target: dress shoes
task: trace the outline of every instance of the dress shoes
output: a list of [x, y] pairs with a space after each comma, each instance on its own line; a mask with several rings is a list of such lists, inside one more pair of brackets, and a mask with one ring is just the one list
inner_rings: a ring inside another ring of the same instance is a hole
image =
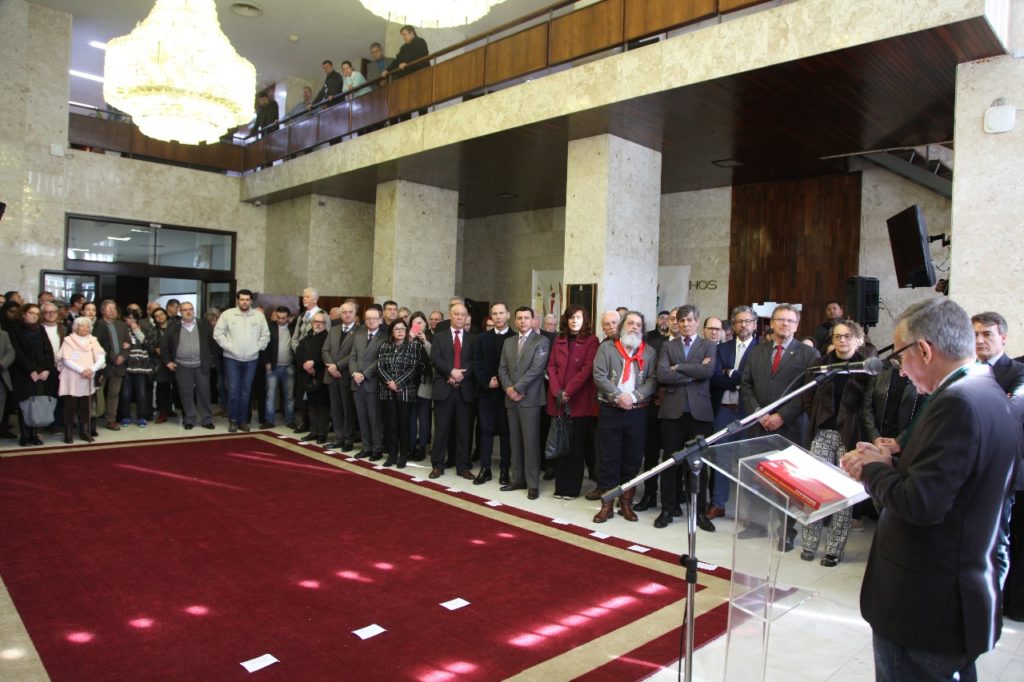
[[235, 433], [238, 431], [238, 427], [236, 423], [232, 421], [230, 422], [229, 423], [228, 432], [231, 433]]
[[368, 457], [369, 461], [374, 462], [379, 461], [383, 458], [383, 454], [378, 452], [375, 452]]
[[263, 430], [272, 429], [274, 426], [274, 424], [269, 422], [261, 422], [259, 426], [260, 429]]
[[715, 532], [716, 529], [714, 525], [710, 520], [705, 514], [698, 514], [696, 521], [698, 527], [703, 530], [707, 532]]
[[238, 426], [239, 430], [243, 432], [249, 432], [250, 428], [248, 423], [239, 423]]
[[215, 425], [211, 422], [202, 424], [203, 428], [211, 430], [215, 429]]
[[736, 534], [736, 538], [742, 540], [759, 538], [767, 536], [767, 531], [765, 528], [758, 526], [747, 526], [741, 530]]
[[305, 443], [315, 441], [317, 438], [316, 434], [310, 433], [303, 436], [299, 441], [301, 443]]
[[319, 435], [316, 439], [316, 444], [321, 446], [325, 445], [327, 440], [325, 435]]
[[639, 503], [634, 505], [633, 509], [638, 512], [642, 512], [657, 507], [657, 494], [656, 493], [645, 492]]
[[706, 515], [708, 519], [713, 519], [723, 517], [726, 511], [723, 508], [716, 505], [710, 505], [707, 510]]
[[529, 488], [527, 496], [529, 500], [535, 500], [539, 498], [539, 488]]
[[653, 524], [655, 528], [659, 528], [659, 529], [667, 527], [673, 520], [673, 515], [671, 511], [667, 511], [663, 510], [655, 520]]
[[436, 479], [444, 474], [444, 468], [433, 467], [428, 477], [431, 479]]
[[341, 452], [349, 452], [354, 450], [354, 443], [346, 441], [341, 443], [340, 448]]
[[458, 474], [459, 477], [468, 480], [475, 482], [475, 477], [470, 470], [466, 470]]
[[194, 427], [194, 425], [192, 424], [184, 424], [183, 427], [186, 430], [192, 430]]
[[678, 518], [682, 517], [683, 515], [682, 505], [677, 505], [672, 511], [673, 517]]
[[586, 500], [595, 501], [600, 500], [604, 494], [609, 490], [601, 487], [596, 487], [591, 491], [584, 496]]
[[795, 528], [794, 530], [786, 532], [785, 536], [780, 538], [777, 545], [777, 549], [781, 552], [785, 553], [793, 550], [796, 533]]
[[508, 468], [500, 468], [499, 485], [508, 485], [510, 482], [510, 472]]
[[332, 441], [324, 445], [325, 449], [332, 450], [339, 449], [341, 445], [341, 442]]
[[553, 480], [556, 475], [555, 470], [552, 466], [551, 468], [546, 469], [543, 475], [543, 480], [548, 481]]
[[382, 465], [385, 467], [389, 467], [394, 466], [397, 462], [397, 456], [389, 455]]
[[490, 469], [480, 469], [477, 475], [473, 481], [475, 485], [481, 485], [487, 482], [492, 480], [492, 474]]
[[355, 456], [356, 459], [360, 459], [368, 457], [372, 455], [372, 452], [370, 452], [366, 450], [360, 450]]
[[499, 489], [500, 491], [505, 492], [528, 489], [525, 483], [521, 483], [519, 484], [510, 484], [502, 485]]

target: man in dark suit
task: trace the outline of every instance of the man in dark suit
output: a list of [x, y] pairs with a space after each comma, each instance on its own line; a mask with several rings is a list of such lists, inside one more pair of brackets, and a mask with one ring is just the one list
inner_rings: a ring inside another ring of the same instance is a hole
[[325, 366], [324, 383], [328, 386], [332, 424], [335, 435], [335, 441], [327, 445], [327, 449], [339, 449], [345, 452], [352, 451], [357, 414], [351, 386], [351, 375], [349, 369], [349, 362], [355, 337], [352, 333], [356, 328], [356, 308], [354, 302], [347, 302], [340, 306], [340, 323], [332, 325], [324, 345], [322, 353]]
[[[975, 335], [976, 354], [979, 361], [989, 365], [996, 381], [1009, 399], [1012, 411], [1020, 422], [1024, 417], [1024, 364], [1008, 357], [1004, 352], [1008, 330], [1007, 320], [998, 312], [984, 312], [971, 317]], [[1024, 467], [1022, 467], [1013, 493], [1008, 497], [1004, 511], [1003, 537], [1001, 545], [1006, 550], [1000, 555], [1006, 563], [1007, 572], [1004, 587], [1004, 611], [1008, 618], [1017, 621], [1024, 621]]]
[[161, 356], [166, 366], [173, 374], [182, 406], [183, 427], [187, 430], [193, 429], [197, 421], [205, 428], [214, 429], [211, 412], [210, 383], [210, 372], [215, 359], [214, 354], [213, 327], [205, 318], [197, 320], [193, 304], [186, 300], [180, 307], [181, 319], [170, 322], [166, 333], [161, 340]]
[[[682, 448], [693, 437], [710, 435], [713, 421], [709, 382], [714, 368], [715, 345], [700, 336], [700, 314], [697, 306], [686, 304], [677, 309], [678, 336], [664, 343], [658, 355], [657, 374], [659, 384], [665, 389], [658, 415], [665, 460]], [[677, 465], [662, 472], [660, 476], [661, 512], [654, 522], [655, 528], [665, 528], [673, 519], [673, 514], [684, 500], [683, 468]], [[708, 473], [706, 466], [701, 474], [698, 494], [697, 523], [702, 530], [712, 532], [716, 529], [705, 514]]]
[[[405, 25], [400, 28], [400, 33], [403, 43], [394, 59], [383, 72], [383, 77], [391, 74], [397, 79], [429, 66], [429, 60], [418, 61], [429, 54], [429, 49], [425, 40], [417, 35], [415, 28], [410, 25]], [[393, 121], [403, 121], [411, 118], [411, 114], [403, 114]], [[427, 108], [418, 110], [420, 116], [427, 114]]]
[[476, 335], [467, 329], [468, 311], [463, 303], [453, 303], [449, 309], [450, 325], [444, 330], [439, 325], [432, 342], [431, 357], [435, 372], [432, 396], [435, 414], [435, 430], [431, 455], [432, 469], [428, 477], [437, 478], [444, 474], [449, 434], [455, 431], [455, 459], [458, 476], [473, 481], [470, 460], [470, 445], [474, 403], [476, 398], [477, 387], [472, 372], [473, 347]]
[[977, 656], [993, 648], [1000, 635], [1002, 621], [999, 605], [1001, 591], [997, 552], [1005, 500], [1010, 491], [1024, 451], [1024, 433], [1004, 394], [987, 369], [974, 365], [975, 343], [969, 316], [951, 299], [935, 297], [910, 307], [899, 317], [893, 338], [901, 370], [928, 399], [898, 441], [898, 457], [870, 443], [862, 443], [842, 457], [842, 466], [856, 479], [861, 480], [881, 511], [868, 559], [861, 595], [861, 613], [872, 627], [877, 679], [977, 679], [974, 663]]
[[362, 441], [362, 449], [355, 457], [368, 457], [372, 461], [377, 461], [383, 458], [384, 447], [383, 438], [382, 413], [378, 395], [379, 379], [377, 362], [380, 348], [386, 341], [386, 333], [381, 330], [381, 312], [372, 307], [367, 309], [364, 318], [364, 325], [353, 330], [352, 352], [349, 358], [349, 369], [351, 376], [351, 385]]
[[[800, 311], [792, 304], [782, 303], [774, 308], [771, 319], [772, 343], [759, 343], [747, 352], [746, 365], [741, 377], [740, 394], [744, 412], [748, 415], [773, 402], [803, 383], [802, 377], [810, 365], [821, 356], [816, 350], [794, 339], [800, 317]], [[800, 400], [789, 400], [772, 413], [764, 416], [747, 432], [751, 438], [775, 432], [794, 443], [804, 443], [807, 420]], [[787, 516], [785, 534], [780, 540], [781, 549], [791, 551], [796, 532], [794, 519]], [[763, 532], [748, 527], [741, 534]]]
[[492, 479], [491, 469], [494, 437], [499, 436], [500, 452], [500, 469], [499, 484], [509, 485], [511, 456], [508, 419], [504, 401], [504, 394], [498, 378], [502, 346], [510, 335], [508, 306], [502, 302], [495, 302], [490, 309], [490, 317], [495, 327], [478, 336], [473, 346], [473, 372], [479, 390], [477, 404], [480, 432], [479, 448], [480, 452], [480, 468], [474, 483], [480, 485]]
[[334, 97], [343, 91], [344, 84], [342, 75], [334, 70], [332, 60], [323, 60], [322, 67], [325, 74], [325, 78], [322, 86], [313, 100], [312, 104], [313, 108], [321, 102], [326, 101], [326, 106], [331, 106], [333, 102]]
[[512, 461], [511, 482], [499, 489], [505, 491], [528, 489], [528, 500], [539, 498], [540, 458], [540, 414], [546, 403], [544, 376], [549, 355], [550, 342], [546, 336], [533, 329], [533, 310], [524, 306], [515, 310], [515, 322], [518, 334], [507, 339], [503, 347], [499, 367], [499, 381], [505, 393], [505, 406], [507, 410], [510, 434]]
[[[739, 396], [741, 378], [746, 365], [747, 351], [758, 343], [753, 336], [757, 318], [750, 306], [741, 305], [733, 309], [731, 319], [734, 339], [717, 345], [716, 350], [715, 368], [710, 381], [712, 406], [715, 415], [713, 428], [716, 433], [744, 415]], [[712, 486], [711, 501], [707, 511], [707, 518], [712, 519], [724, 516], [726, 503], [729, 497], [731, 482], [725, 475], [715, 470], [712, 475]]]
[[94, 334], [100, 343], [106, 355], [105, 382], [104, 387], [106, 402], [106, 427], [111, 430], [121, 430], [116, 418], [122, 382], [126, 372], [126, 363], [128, 351], [127, 345], [129, 330], [126, 324], [117, 317], [117, 305], [112, 299], [105, 299], [100, 306], [101, 318], [97, 320]]

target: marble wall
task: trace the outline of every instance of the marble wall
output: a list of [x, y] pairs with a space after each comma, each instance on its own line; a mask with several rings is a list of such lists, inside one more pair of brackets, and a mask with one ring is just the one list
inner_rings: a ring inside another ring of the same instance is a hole
[[663, 296], [668, 307], [686, 303], [697, 305], [703, 317], [728, 315], [729, 255], [731, 209], [731, 187], [699, 191], [668, 194], [661, 196], [659, 254], [659, 266], [690, 265], [690, 284], [684, 300], [668, 292]]

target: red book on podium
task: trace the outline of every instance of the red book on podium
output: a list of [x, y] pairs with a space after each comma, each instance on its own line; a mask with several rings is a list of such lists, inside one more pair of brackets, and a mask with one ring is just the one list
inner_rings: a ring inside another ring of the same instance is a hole
[[763, 460], [756, 465], [757, 471], [762, 475], [774, 483], [781, 489], [794, 497], [812, 510], [818, 510], [823, 506], [844, 499], [844, 496], [821, 481], [803, 471], [791, 461], [786, 459]]

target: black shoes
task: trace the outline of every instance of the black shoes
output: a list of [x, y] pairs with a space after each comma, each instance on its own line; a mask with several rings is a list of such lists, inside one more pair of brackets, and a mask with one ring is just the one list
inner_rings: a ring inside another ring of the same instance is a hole
[[500, 468], [499, 483], [501, 485], [508, 485], [510, 482], [510, 472], [508, 468]]
[[194, 425], [192, 424], [184, 424], [183, 427], [186, 430], [192, 430], [194, 427]]
[[521, 483], [519, 484], [507, 484], [503, 485], [498, 489], [503, 492], [528, 489], [525, 483]]
[[299, 441], [301, 443], [305, 443], [315, 441], [317, 438], [316, 434], [310, 433], [302, 437]]
[[213, 430], [216, 426], [211, 422], [207, 423], [200, 425], [204, 428], [209, 430]]
[[701, 513], [697, 515], [696, 523], [698, 527], [703, 530], [707, 532], [715, 532], [716, 528], [709, 518], [705, 514]]
[[356, 459], [367, 458], [365, 457], [370, 457], [373, 453], [364, 449], [364, 450], [359, 451], [355, 456]]
[[492, 474], [490, 469], [481, 469], [476, 476], [473, 481], [474, 485], [481, 485], [487, 482], [492, 480]]
[[438, 478], [444, 474], [444, 468], [433, 467], [428, 477], [431, 479], [435, 479]]
[[382, 465], [385, 467], [389, 467], [394, 466], [397, 462], [397, 456], [393, 455], [389, 455]]
[[383, 458], [383, 454], [378, 452], [374, 452], [368, 457], [369, 461], [374, 462], [379, 461]]
[[837, 566], [839, 562], [839, 558], [834, 555], [826, 554], [820, 562], [822, 566], [827, 567], [833, 567]]
[[659, 529], [667, 527], [673, 520], [673, 516], [672, 512], [663, 510], [655, 520], [653, 526]]
[[259, 426], [259, 428], [263, 430], [272, 429], [274, 426], [274, 424], [269, 422], [261, 422]]
[[238, 426], [239, 429], [244, 432], [249, 432], [250, 430], [248, 423], [239, 423]]
[[534, 500], [538, 499], [539, 495], [539, 488], [529, 488], [527, 496], [529, 500]]
[[640, 502], [633, 506], [633, 511], [642, 512], [652, 508], [657, 508], [657, 492], [650, 493], [646, 491]]

